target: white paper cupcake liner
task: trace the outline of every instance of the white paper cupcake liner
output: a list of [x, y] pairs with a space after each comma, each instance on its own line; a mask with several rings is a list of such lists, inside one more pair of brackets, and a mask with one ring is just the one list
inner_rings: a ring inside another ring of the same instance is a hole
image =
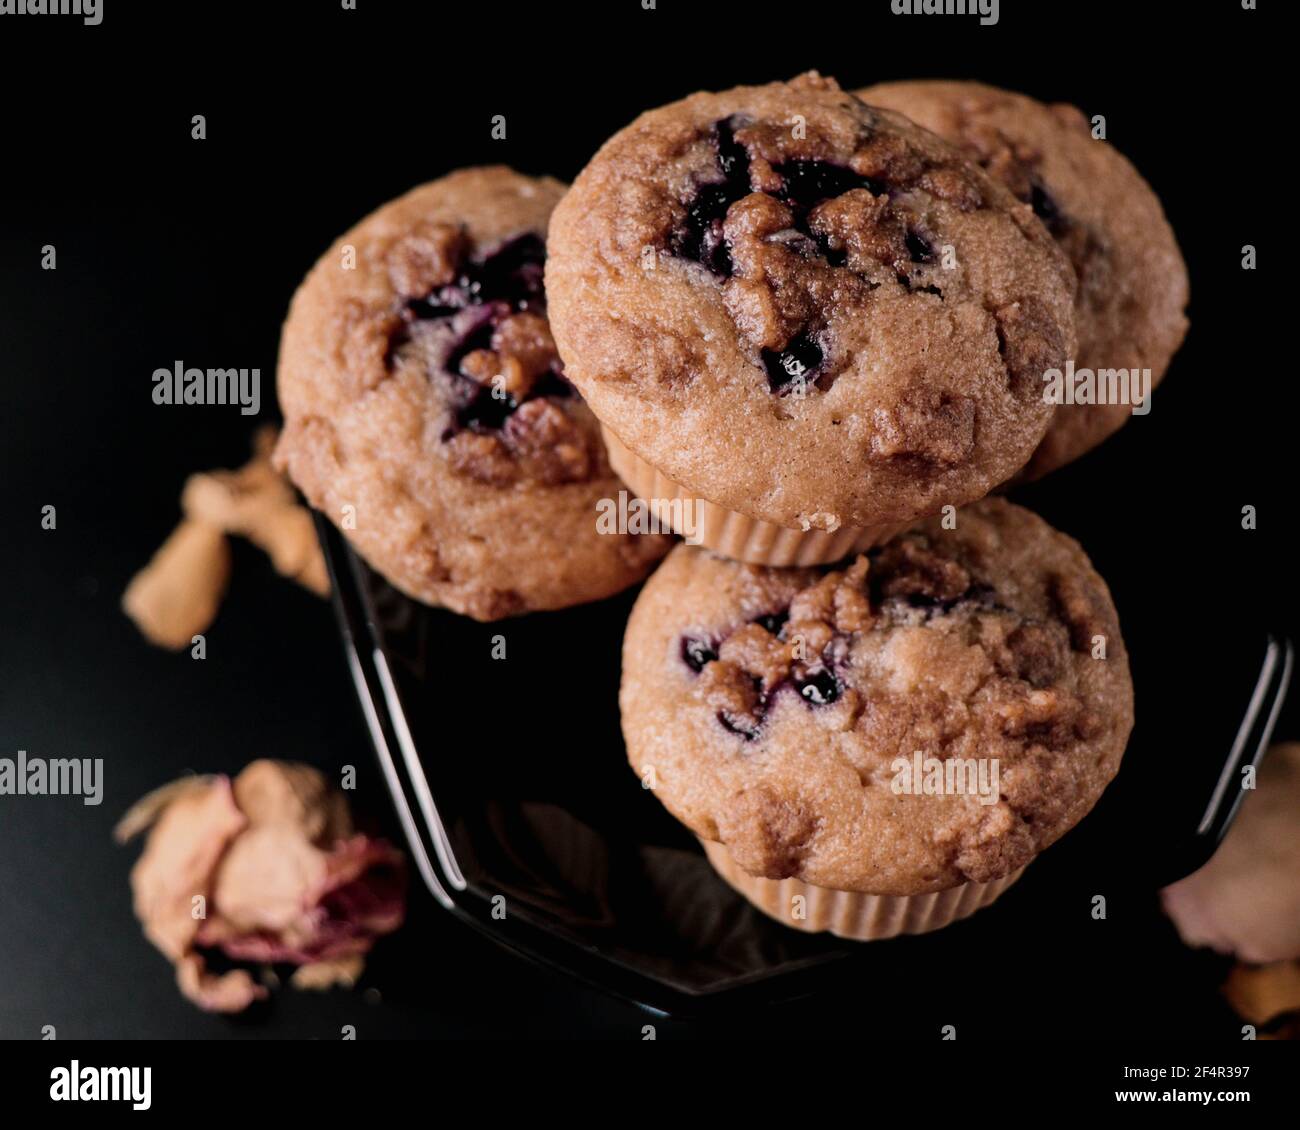
[[633, 493], [645, 501], [661, 525], [724, 556], [748, 563], [775, 566], [809, 566], [835, 562], [874, 545], [882, 544], [907, 527], [907, 523], [872, 527], [841, 527], [834, 531], [793, 529], [754, 518], [719, 506], [687, 490], [630, 450], [611, 430], [601, 427], [613, 469]]
[[950, 889], [911, 896], [891, 896], [841, 891], [815, 886], [797, 879], [774, 880], [753, 876], [735, 863], [725, 844], [701, 840], [711, 864], [724, 880], [766, 914], [787, 926], [809, 932], [828, 932], [850, 940], [879, 940], [901, 935], [931, 932], [965, 918], [994, 901], [1023, 874], [1024, 867], [1002, 878], [984, 883], [969, 882]]

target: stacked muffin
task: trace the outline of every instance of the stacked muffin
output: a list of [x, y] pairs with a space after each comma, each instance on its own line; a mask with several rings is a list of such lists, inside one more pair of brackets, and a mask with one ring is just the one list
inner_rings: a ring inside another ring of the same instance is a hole
[[[640, 595], [626, 632], [621, 705], [629, 758], [645, 783], [700, 838], [719, 873], [765, 911], [792, 926], [865, 939], [938, 928], [993, 900], [1036, 855], [1085, 815], [1115, 773], [1132, 725], [1132, 686], [1109, 591], [1074, 542], [989, 491], [1071, 460], [1120, 426], [1128, 406], [1055, 406], [1044, 395], [1044, 375], [1067, 364], [1148, 367], [1157, 381], [1185, 330], [1186, 273], [1157, 201], [1133, 168], [1068, 112], [973, 84], [899, 83], [856, 97], [812, 73], [788, 82], [699, 95], [645, 114], [604, 144], [568, 191], [502, 170], [469, 170], [413, 192], [363, 222], [320, 261], [295, 300], [285, 334], [279, 385], [287, 422], [278, 457], [312, 502], [336, 519], [349, 498], [364, 502], [348, 535], [368, 559], [411, 595], [486, 619], [597, 598], [638, 581], [668, 549], [667, 538], [599, 532], [594, 507], [626, 484], [691, 544], [675, 547]], [[359, 270], [340, 271], [338, 255], [355, 247]]]

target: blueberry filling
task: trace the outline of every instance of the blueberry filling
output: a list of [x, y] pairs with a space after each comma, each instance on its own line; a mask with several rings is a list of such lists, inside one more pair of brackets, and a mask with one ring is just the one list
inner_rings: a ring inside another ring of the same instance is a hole
[[1039, 182], [1035, 181], [1031, 184], [1029, 200], [1033, 211], [1053, 235], [1060, 236], [1068, 226], [1066, 218], [1054, 199]]
[[866, 188], [875, 196], [883, 195], [887, 189], [882, 182], [855, 173], [846, 167], [824, 161], [796, 159], [773, 167], [783, 180], [783, 186], [776, 196], [796, 212], [796, 226], [801, 227], [806, 223], [806, 214], [822, 201], [840, 196], [855, 189]]
[[744, 188], [747, 193], [749, 187], [749, 167], [750, 161], [748, 150], [735, 139], [735, 130], [740, 120], [738, 114], [715, 123], [714, 134], [718, 165], [727, 181], [735, 186]]
[[775, 637], [780, 635], [789, 618], [789, 610], [785, 609], [774, 613], [765, 614], [755, 618], [752, 622], [758, 625]]
[[805, 679], [794, 683], [801, 697], [812, 705], [827, 705], [837, 700], [842, 692], [842, 688], [834, 673], [827, 669], [823, 669]]
[[[721, 180], [701, 183], [686, 206], [686, 218], [673, 232], [669, 243], [672, 254], [701, 263], [718, 277], [730, 277], [733, 267], [722, 229], [730, 205], [755, 191], [750, 183], [750, 158], [746, 147], [735, 139], [735, 130], [744, 123], [738, 114], [714, 123], [712, 139]], [[793, 228], [813, 241], [807, 246], [818, 248], [832, 266], [844, 266], [845, 252], [830, 247], [824, 239], [813, 235], [808, 226], [808, 213], [819, 203], [858, 188], [867, 188], [876, 196], [888, 191], [883, 182], [857, 174], [847, 167], [824, 161], [795, 159], [772, 167], [782, 179], [782, 187], [773, 194], [794, 212]]]
[[771, 391], [779, 394], [783, 394], [800, 385], [805, 387], [814, 380], [824, 360], [823, 350], [811, 337], [801, 333], [794, 336], [781, 351], [762, 350], [761, 355]]
[[900, 272], [896, 272], [896, 278], [900, 285], [907, 289], [911, 293], [927, 293], [935, 295], [942, 299], [944, 294], [939, 287], [933, 284], [919, 285], [914, 284], [911, 278]]
[[712, 644], [705, 640], [695, 637], [683, 637], [681, 644], [681, 657], [688, 667], [697, 674], [701, 672], [704, 666], [718, 658], [718, 653]]
[[543, 281], [546, 246], [540, 236], [531, 232], [514, 237], [481, 258], [464, 263], [456, 280], [422, 297], [408, 299], [402, 310], [402, 322], [390, 343], [389, 355], [416, 335], [429, 332], [447, 333], [449, 343], [438, 366], [454, 379], [458, 400], [454, 425], [443, 432], [444, 442], [465, 428], [480, 431], [500, 429], [522, 402], [540, 397], [561, 397], [573, 395], [558, 360], [534, 382], [527, 395], [520, 399], [499, 392], [460, 371], [463, 362], [472, 352], [490, 349], [496, 328], [511, 315], [527, 311], [544, 317], [546, 309]]
[[[671, 253], [700, 263], [716, 276], [729, 279], [735, 269], [723, 230], [730, 206], [755, 191], [750, 180], [750, 156], [746, 147], [736, 139], [736, 130], [746, 124], [740, 114], [715, 122], [711, 136], [720, 179], [700, 183], [686, 206], [686, 216], [668, 239]], [[790, 230], [774, 238], [805, 259], [821, 256], [830, 267], [845, 267], [848, 253], [809, 227], [809, 215], [818, 204], [863, 187], [876, 196], [887, 193], [889, 187], [882, 181], [853, 172], [850, 168], [831, 162], [798, 158], [772, 166], [781, 181], [780, 188], [769, 194], [786, 205], [793, 214]], [[826, 354], [807, 326], [779, 350], [762, 350], [761, 357], [771, 391], [781, 396], [821, 377]], [[908, 232], [908, 249], [914, 263], [933, 262], [933, 248], [918, 232]], [[938, 294], [937, 287], [919, 288]]]
[[476, 384], [469, 402], [458, 407], [456, 414], [456, 426], [445, 431], [442, 438], [447, 441], [459, 431], [467, 428], [476, 431], [501, 429], [520, 404], [511, 396], [494, 395], [494, 389]]
[[913, 229], [909, 228], [904, 238], [911, 262], [920, 264], [933, 262], [934, 254], [932, 245], [925, 237]]
[[818, 234], [815, 238], [815, 245], [818, 252], [831, 267], [844, 267], [847, 263], [847, 251], [842, 248], [833, 247], [827, 236]]
[[703, 186], [688, 209], [686, 224], [674, 249], [675, 253], [704, 264], [712, 273], [728, 277], [732, 274], [732, 263], [723, 233], [723, 223], [728, 209], [733, 201], [727, 184]]
[[670, 240], [670, 248], [675, 255], [701, 263], [715, 275], [730, 277], [733, 264], [723, 234], [723, 223], [731, 204], [750, 193], [748, 152], [735, 140], [734, 132], [738, 118], [734, 116], [715, 123], [713, 137], [717, 165], [723, 176], [723, 181], [701, 183], [687, 207], [687, 218], [674, 232]]
[[444, 361], [444, 367], [447, 372], [459, 376], [461, 363], [473, 351], [490, 348], [494, 326], [511, 312], [505, 303], [493, 302], [473, 307], [473, 313], [463, 315], [460, 322], [455, 328], [459, 331]]
[[[774, 699], [784, 689], [793, 689], [808, 706], [830, 705], [842, 696], [844, 687], [830, 665], [837, 659], [843, 661], [843, 651], [832, 644], [821, 661], [824, 665], [814, 672], [797, 677], [792, 673], [787, 674], [764, 692], [762, 679], [747, 672], [752, 688], [752, 707], [746, 712], [738, 713], [728, 709], [717, 710], [715, 717], [724, 729], [749, 741], [757, 738]], [[680, 643], [680, 654], [683, 662], [698, 675], [708, 664], [719, 660], [719, 647], [711, 640], [696, 636], [682, 636]], [[774, 637], [781, 638], [789, 621], [789, 608], [759, 615], [750, 621]]]
[[[783, 691], [793, 689], [809, 708], [829, 706], [846, 696], [844, 673], [852, 668], [851, 645], [856, 628], [835, 626], [828, 621], [830, 635], [816, 658], [778, 652], [774, 660], [759, 659], [765, 665], [774, 661], [778, 666], [760, 678], [747, 665], [743, 650], [738, 656], [719, 659], [726, 632], [706, 638], [686, 635], [681, 642], [681, 657], [696, 674], [711, 662], [722, 661], [721, 682], [730, 692], [745, 691], [747, 678], [752, 691], [739, 696], [746, 705], [740, 710], [728, 702], [714, 714], [720, 726], [750, 742], [760, 737], [769, 709]], [[893, 608], [893, 619], [901, 619], [899, 609], [922, 610], [925, 621], [950, 612], [990, 612], [1021, 616], [1002, 602], [993, 586], [970, 577], [960, 562], [935, 553], [923, 544], [892, 544], [867, 551], [871, 564], [864, 593], [873, 612]], [[790, 624], [790, 606], [751, 617], [750, 621], [775, 639], [789, 644], [786, 634]]]

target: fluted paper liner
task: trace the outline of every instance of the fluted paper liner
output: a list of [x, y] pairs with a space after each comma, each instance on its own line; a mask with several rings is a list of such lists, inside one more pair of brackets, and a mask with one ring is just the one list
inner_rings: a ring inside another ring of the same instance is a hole
[[762, 911], [782, 924], [809, 932], [828, 932], [850, 940], [879, 940], [906, 934], [928, 933], [969, 916], [989, 904], [1023, 875], [1023, 867], [1007, 876], [985, 883], [969, 882], [946, 890], [909, 896], [890, 896], [833, 890], [794, 879], [772, 880], [751, 875], [735, 863], [725, 844], [701, 840], [711, 865], [729, 884]]
[[612, 468], [634, 494], [646, 501], [659, 523], [688, 539], [735, 560], [768, 566], [808, 566], [835, 562], [874, 545], [882, 544], [907, 527], [908, 523], [871, 527], [841, 527], [835, 531], [794, 529], [750, 517], [714, 504], [681, 486], [626, 447], [609, 428], [601, 426]]

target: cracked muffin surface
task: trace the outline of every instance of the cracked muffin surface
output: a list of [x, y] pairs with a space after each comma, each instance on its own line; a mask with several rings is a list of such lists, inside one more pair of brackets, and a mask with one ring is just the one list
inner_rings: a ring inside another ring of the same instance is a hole
[[[1078, 368], [1151, 368], [1152, 387], [1160, 381], [1187, 331], [1188, 276], [1177, 242], [1155, 193], [1129, 161], [1110, 142], [1093, 138], [1089, 120], [1074, 105], [1042, 103], [1023, 95], [972, 82], [912, 81], [876, 85], [857, 92], [864, 101], [897, 111], [958, 146], [1035, 211], [1069, 258], [1078, 280], [1076, 311]], [[1082, 455], [1123, 426], [1131, 416], [1130, 405], [1056, 405], [1049, 429], [1022, 475], [1033, 479]]]
[[[629, 760], [667, 808], [701, 838], [724, 843], [734, 860], [752, 875], [883, 895], [911, 895], [1009, 876], [1084, 817], [1116, 772], [1133, 722], [1132, 687], [1118, 621], [1108, 590], [1078, 545], [1029, 512], [999, 499], [987, 499], [957, 512], [955, 530], [934, 519], [880, 547], [831, 568], [774, 569], [736, 563], [685, 545], [674, 550], [639, 596], [625, 636], [620, 704]], [[917, 751], [926, 759], [998, 759], [999, 790], [995, 804], [971, 795], [910, 795], [894, 790], [899, 758], [911, 763]]]
[[1073, 353], [1073, 281], [1068, 263], [1034, 213], [954, 148], [890, 111], [872, 109], [815, 73], [788, 82], [700, 94], [643, 115], [603, 145], [555, 211], [547, 270], [553, 329], [569, 374], [600, 419], [629, 449], [690, 490], [727, 509], [788, 528], [825, 529], [901, 522], [979, 497], [1023, 466], [1048, 424], [1040, 374]]
[[457, 171], [385, 205], [334, 242], [295, 294], [282, 336], [277, 388], [286, 423], [274, 458], [311, 502], [340, 526], [365, 558], [406, 594], [484, 620], [600, 599], [640, 580], [671, 545], [665, 537], [597, 532], [597, 503], [623, 489], [608, 464], [596, 419], [567, 380], [549, 326], [543, 280], [546, 222], [564, 186], [494, 167]]

